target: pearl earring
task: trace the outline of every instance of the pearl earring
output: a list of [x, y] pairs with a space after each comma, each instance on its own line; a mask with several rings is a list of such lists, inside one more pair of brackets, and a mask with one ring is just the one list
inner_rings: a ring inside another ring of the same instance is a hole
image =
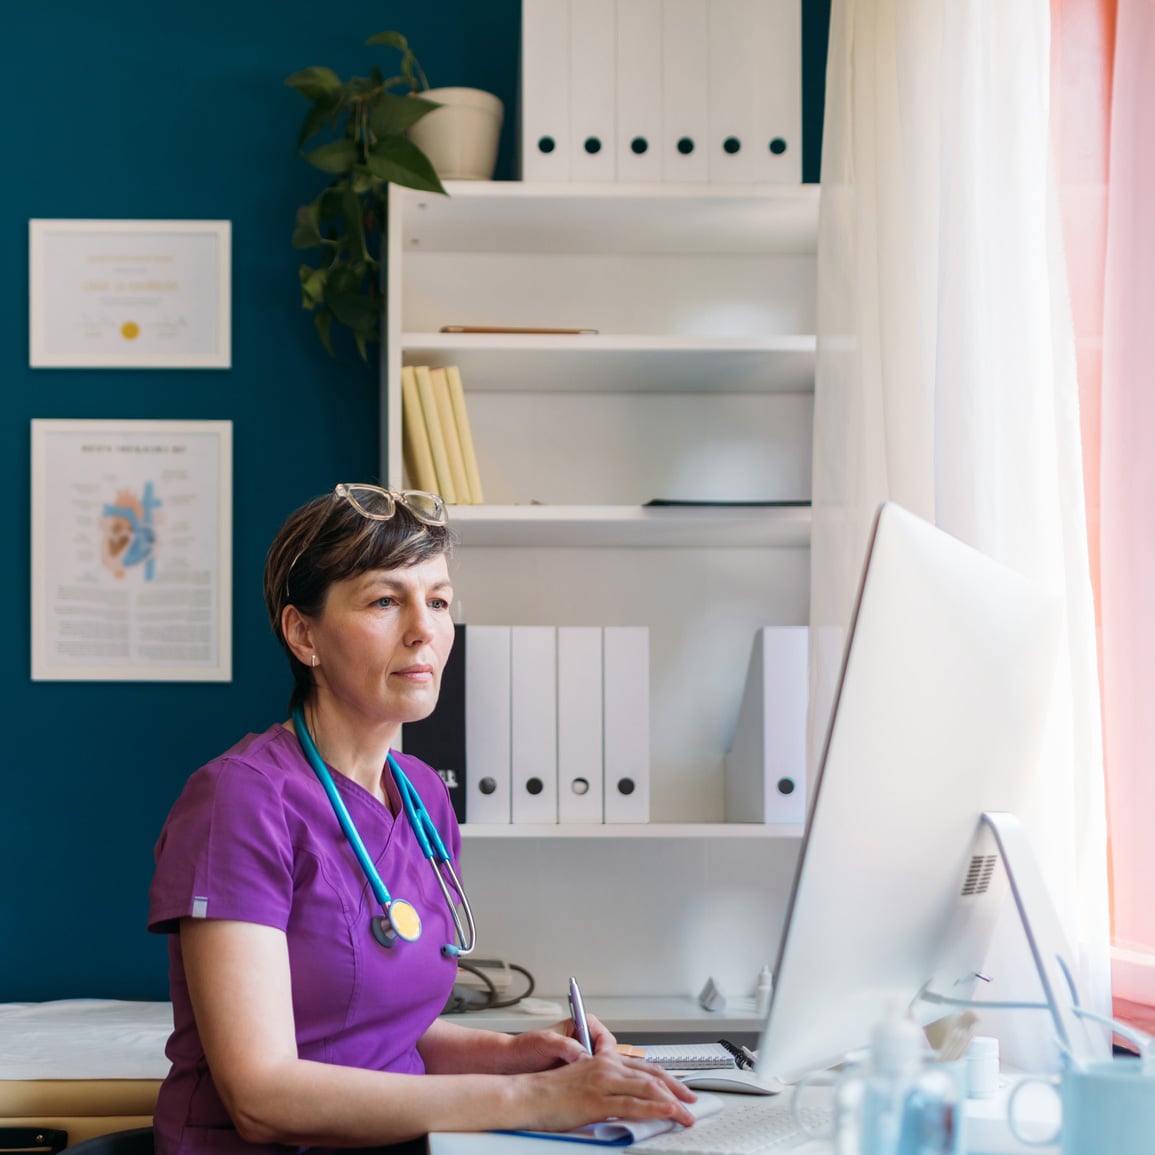
[[314, 652], [311, 662], [313, 668], [315, 668], [319, 665], [319, 661], [317, 656]]

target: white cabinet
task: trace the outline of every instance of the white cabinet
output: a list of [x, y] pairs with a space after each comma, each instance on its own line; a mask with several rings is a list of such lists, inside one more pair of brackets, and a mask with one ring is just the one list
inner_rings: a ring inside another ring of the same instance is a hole
[[[709, 903], [716, 976], [756, 974], [776, 936], [782, 906], [742, 913], [749, 896], [774, 893], [784, 902], [799, 830], [730, 832], [723, 825], [723, 757], [732, 737], [751, 645], [758, 626], [806, 624], [809, 616], [809, 507], [760, 504], [809, 500], [818, 191], [815, 187], [456, 182], [445, 198], [393, 186], [390, 191], [382, 413], [383, 477], [396, 488], [402, 479], [400, 373], [403, 364], [459, 365], [487, 504], [451, 508], [451, 522], [460, 542], [453, 573], [465, 621], [479, 624], [646, 625], [651, 637], [651, 829], [466, 830], [469, 869], [508, 901], [481, 901], [494, 930], [483, 932], [482, 954], [504, 953], [536, 970], [540, 991], [557, 991], [568, 961], [516, 955], [567, 933], [557, 894], [612, 884], [605, 863], [632, 876], [621, 931], [671, 913]], [[666, 948], [645, 972], [592, 951], [582, 985], [594, 994], [682, 993], [706, 959], [695, 927], [651, 928]], [[571, 335], [442, 332], [444, 326], [594, 330]], [[777, 877], [729, 884], [742, 861]], [[540, 862], [516, 893], [500, 880]], [[583, 861], [604, 864], [581, 884]]]

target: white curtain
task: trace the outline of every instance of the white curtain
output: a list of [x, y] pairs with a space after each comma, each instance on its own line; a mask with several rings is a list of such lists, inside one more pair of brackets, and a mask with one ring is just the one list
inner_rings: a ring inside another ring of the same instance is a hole
[[[889, 498], [992, 556], [1067, 592], [1066, 641], [1035, 803], [1024, 819], [1067, 934], [1081, 950], [1080, 992], [1084, 1005], [1105, 1014], [1110, 1010], [1105, 817], [1092, 599], [1087, 560], [1073, 342], [1049, 149], [1049, 7], [1043, 0], [833, 0], [829, 45], [818, 266], [818, 360], [815, 403], [811, 569], [811, 756], [820, 751], [869, 530], [878, 503]], [[1001, 1036], [1006, 1058], [1034, 1070], [1055, 1065], [1050, 1022], [1038, 1012], [985, 1013], [979, 1030]], [[999, 929], [991, 966], [1003, 997], [1040, 997], [1017, 922]]]

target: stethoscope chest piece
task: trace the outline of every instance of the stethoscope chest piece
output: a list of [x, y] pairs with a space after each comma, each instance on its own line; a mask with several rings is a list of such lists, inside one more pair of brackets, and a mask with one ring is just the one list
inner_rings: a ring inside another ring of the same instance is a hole
[[399, 938], [410, 943], [420, 938], [422, 931], [420, 916], [412, 904], [403, 899], [393, 899], [386, 908], [386, 913], [372, 918], [371, 927], [374, 938], [384, 947], [392, 947]]

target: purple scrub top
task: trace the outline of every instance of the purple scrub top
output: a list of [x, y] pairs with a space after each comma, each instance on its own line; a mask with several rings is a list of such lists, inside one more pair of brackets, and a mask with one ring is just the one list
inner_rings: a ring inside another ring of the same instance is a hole
[[[292, 732], [278, 724], [260, 735], [251, 735], [191, 776], [169, 815], [155, 848], [156, 869], [150, 891], [149, 930], [169, 934], [170, 980], [175, 1026], [165, 1051], [173, 1066], [161, 1089], [154, 1119], [158, 1153], [287, 1151], [287, 1147], [247, 1144], [236, 1133], [212, 1081], [194, 1020], [182, 960], [178, 921], [184, 917], [238, 920], [278, 928], [287, 938], [298, 1049], [301, 1059], [376, 1070], [420, 1074], [425, 1068], [415, 1046], [446, 1003], [456, 974], [456, 962], [441, 955], [441, 946], [455, 941], [452, 921], [443, 896], [400, 805], [391, 775], [385, 778], [399, 816], [340, 772], [332, 777], [391, 896], [410, 900], [421, 916], [423, 932], [419, 940], [385, 949], [371, 935], [370, 918], [381, 911], [324, 792]], [[395, 755], [419, 793], [456, 864], [460, 849], [460, 835], [445, 786], [435, 771], [411, 756]]]

